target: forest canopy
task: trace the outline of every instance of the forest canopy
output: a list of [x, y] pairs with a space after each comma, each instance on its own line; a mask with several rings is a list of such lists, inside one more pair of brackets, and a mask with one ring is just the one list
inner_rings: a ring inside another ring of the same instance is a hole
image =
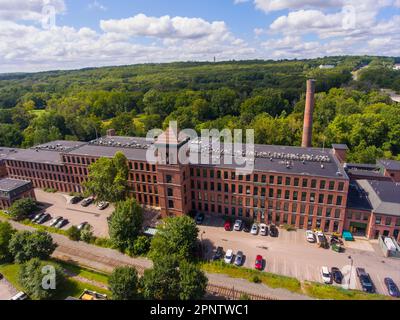
[[[317, 81], [317, 90], [313, 144], [317, 147], [328, 147], [333, 143], [346, 143], [351, 148], [349, 161], [362, 162], [373, 162], [380, 157], [399, 158], [400, 150], [400, 120], [398, 116], [398, 105], [379, 89], [384, 88], [400, 91], [400, 71], [393, 70], [394, 59], [373, 57], [330, 57], [310, 60], [250, 61], [211, 63], [189, 62], [185, 63], [153, 64], [87, 69], [72, 71], [58, 71], [29, 74], [12, 74], [0, 75], [0, 145], [8, 147], [27, 147], [57, 139], [89, 141], [105, 133], [107, 129], [114, 128], [118, 135], [135, 136], [145, 136], [148, 130], [167, 126], [170, 120], [177, 120], [180, 128], [192, 128], [198, 131], [205, 128], [251, 128], [255, 130], [257, 143], [288, 145], [300, 145], [305, 98], [306, 80], [314, 77]], [[318, 68], [325, 64], [334, 65], [331, 69]], [[354, 80], [356, 71], [359, 76]]]

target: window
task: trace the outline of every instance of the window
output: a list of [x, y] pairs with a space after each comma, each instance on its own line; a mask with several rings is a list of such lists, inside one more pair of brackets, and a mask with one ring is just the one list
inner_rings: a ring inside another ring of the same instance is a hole
[[329, 205], [333, 204], [333, 195], [328, 195], [328, 203]]
[[315, 189], [317, 185], [317, 181], [314, 179], [312, 179], [311, 182], [311, 188]]
[[173, 200], [169, 200], [168, 203], [168, 207], [170, 208], [174, 208], [174, 201]]
[[321, 180], [320, 183], [320, 189], [323, 189], [321, 190], [325, 189], [326, 185], [326, 181], [325, 180]]
[[334, 181], [330, 181], [329, 184], [329, 190], [334, 190], [335, 184], [335, 182]]
[[170, 175], [166, 175], [166, 182], [168, 183], [172, 183], [172, 176]]
[[341, 196], [337, 196], [336, 206], [337, 205], [342, 205], [342, 201], [343, 197]]
[[385, 224], [386, 226], [390, 226], [391, 224], [391, 220], [393, 220], [389, 217], [388, 216], [385, 220]]
[[305, 202], [307, 197], [307, 193], [306, 192], [302, 192], [301, 201]]
[[299, 178], [295, 178], [294, 181], [294, 186], [297, 186], [295, 187], [299, 186]]
[[338, 188], [339, 191], [343, 191], [344, 189], [344, 183], [342, 182], [340, 182]]
[[256, 182], [257, 184], [258, 180], [258, 174], [255, 174], [254, 177], [254, 182]]
[[288, 186], [290, 186], [291, 182], [291, 178], [290, 177], [286, 177], [285, 181], [285, 185]]
[[324, 196], [325, 195], [321, 194], [319, 196], [319, 202], [320, 204], [324, 203]]
[[296, 201], [298, 200], [298, 191], [294, 191], [293, 194], [293, 200]]
[[282, 176], [278, 176], [278, 185], [282, 185], [283, 180]]
[[269, 181], [270, 184], [274, 184], [274, 179], [275, 177], [274, 176], [270, 176]]
[[380, 216], [376, 216], [375, 221], [376, 224], [381, 224], [381, 217]]
[[303, 179], [302, 186], [303, 188], [307, 188], [308, 184], [308, 179]]

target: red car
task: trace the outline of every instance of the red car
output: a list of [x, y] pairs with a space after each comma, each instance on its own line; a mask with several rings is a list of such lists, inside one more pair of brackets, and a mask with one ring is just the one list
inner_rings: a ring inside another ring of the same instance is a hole
[[263, 257], [261, 255], [257, 255], [255, 263], [255, 269], [260, 270], [264, 269], [263, 268]]
[[224, 225], [224, 229], [227, 231], [231, 231], [231, 225], [230, 221], [226, 221]]

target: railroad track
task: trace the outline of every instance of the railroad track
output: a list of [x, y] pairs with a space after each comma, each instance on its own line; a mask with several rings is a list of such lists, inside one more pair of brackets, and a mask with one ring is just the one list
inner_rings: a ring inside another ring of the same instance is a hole
[[219, 297], [223, 297], [229, 300], [240, 300], [240, 299], [245, 297], [251, 300], [265, 301], [266, 300], [278, 300], [278, 299], [267, 296], [253, 294], [239, 290], [234, 289], [234, 287], [230, 288], [228, 287], [211, 284], [208, 284], [207, 288], [207, 292], [213, 296]]

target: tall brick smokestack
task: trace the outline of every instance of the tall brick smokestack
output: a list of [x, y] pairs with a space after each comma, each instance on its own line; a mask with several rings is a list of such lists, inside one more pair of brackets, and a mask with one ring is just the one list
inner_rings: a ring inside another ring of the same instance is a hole
[[311, 79], [307, 81], [306, 105], [305, 108], [304, 123], [302, 143], [302, 147], [306, 147], [307, 148], [312, 147], [312, 142], [313, 120], [313, 115], [315, 104], [315, 85], [316, 81]]

